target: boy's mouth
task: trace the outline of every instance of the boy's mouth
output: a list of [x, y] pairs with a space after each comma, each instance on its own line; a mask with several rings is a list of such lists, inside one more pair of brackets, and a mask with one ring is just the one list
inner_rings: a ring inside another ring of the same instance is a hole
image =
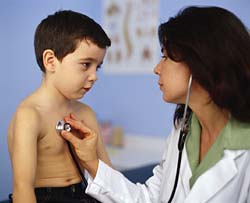
[[87, 87], [86, 89], [85, 87], [83, 88], [86, 92], [88, 91], [92, 88], [91, 87]]

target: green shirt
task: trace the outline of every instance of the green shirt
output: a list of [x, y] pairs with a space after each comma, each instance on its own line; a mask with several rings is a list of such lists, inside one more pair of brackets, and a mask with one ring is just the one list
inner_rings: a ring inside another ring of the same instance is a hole
[[226, 125], [221, 131], [213, 144], [206, 154], [202, 161], [199, 163], [200, 139], [201, 127], [196, 115], [193, 113], [190, 127], [186, 143], [186, 149], [189, 162], [192, 173], [192, 177], [190, 179], [190, 189], [201, 174], [202, 174], [207, 170], [217, 163], [222, 157], [225, 149], [234, 150], [246, 149], [250, 149], [250, 123], [243, 123], [233, 118], [230, 118]]

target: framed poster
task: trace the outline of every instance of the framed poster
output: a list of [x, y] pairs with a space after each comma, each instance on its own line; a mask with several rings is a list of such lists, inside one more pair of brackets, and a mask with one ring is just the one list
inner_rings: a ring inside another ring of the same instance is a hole
[[152, 73], [152, 71], [159, 59], [159, 46], [157, 34], [159, 15], [159, 0], [122, 0], [124, 1], [116, 0], [104, 0], [104, 19], [103, 26], [109, 37], [111, 38], [112, 44], [108, 50], [105, 62], [104, 72], [109, 73], [133, 73]]

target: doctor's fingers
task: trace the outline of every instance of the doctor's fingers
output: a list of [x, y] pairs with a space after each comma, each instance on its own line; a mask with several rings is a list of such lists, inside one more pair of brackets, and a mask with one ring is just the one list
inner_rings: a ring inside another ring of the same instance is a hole
[[80, 120], [72, 113], [70, 113], [69, 117], [74, 120]]
[[96, 133], [92, 130], [82, 121], [73, 119], [69, 117], [66, 117], [64, 118], [65, 122], [69, 123], [73, 129], [78, 131], [80, 132], [82, 136], [79, 137], [84, 138], [90, 136], [95, 136]]
[[98, 137], [96, 133], [92, 132], [91, 135], [92, 136], [87, 136], [84, 138], [79, 138], [79, 136], [76, 136], [73, 132], [69, 132], [65, 130], [64, 129], [61, 133], [61, 136], [66, 140], [70, 142], [75, 148], [79, 148], [79, 149], [84, 151], [84, 149], [91, 148], [95, 149], [97, 144], [97, 139]]
[[94, 136], [89, 136], [85, 138], [81, 139], [76, 136], [71, 132], [70, 132], [63, 130], [61, 133], [61, 134], [63, 138], [71, 143], [75, 150], [76, 154], [80, 160], [84, 163], [89, 162], [87, 161], [97, 160], [97, 149], [96, 151], [97, 143], [97, 136], [94, 132], [92, 135]]
[[75, 147], [77, 147], [81, 145], [82, 139], [80, 139], [72, 134], [73, 133], [63, 130], [61, 133], [61, 135], [64, 139], [68, 141]]

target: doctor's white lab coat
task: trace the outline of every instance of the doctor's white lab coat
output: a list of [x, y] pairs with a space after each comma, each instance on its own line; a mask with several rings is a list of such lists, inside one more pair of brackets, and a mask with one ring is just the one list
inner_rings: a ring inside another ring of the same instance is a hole
[[[196, 181], [190, 190], [189, 180], [192, 175], [187, 156], [186, 150], [184, 147], [179, 179], [177, 189], [172, 203], [250, 203], [250, 196], [249, 192], [250, 180], [250, 150], [225, 150], [222, 159], [200, 176]], [[88, 180], [89, 184], [85, 192], [105, 203], [167, 203], [171, 194], [175, 178], [178, 155], [177, 145], [179, 136], [179, 129], [174, 129], [168, 138], [162, 160], [160, 164], [154, 168], [152, 177], [147, 180], [145, 184], [133, 184], [120, 173], [117, 171], [112, 169], [101, 161], [99, 163], [97, 174], [94, 180], [90, 176]]]

